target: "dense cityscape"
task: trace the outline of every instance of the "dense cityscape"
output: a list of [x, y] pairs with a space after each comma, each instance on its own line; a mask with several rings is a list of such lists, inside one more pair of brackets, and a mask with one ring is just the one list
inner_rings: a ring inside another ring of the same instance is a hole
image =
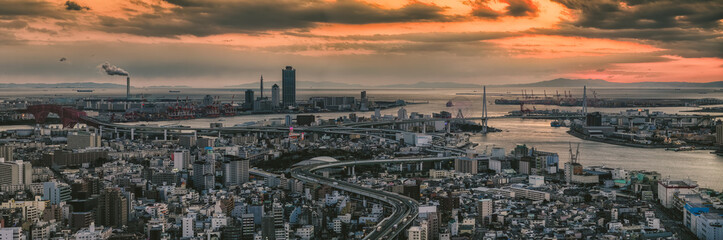
[[113, 0], [0, 0], [0, 240], [562, 240], [723, 240], [723, 0]]
[[[191, 112], [191, 117], [210, 118], [209, 128], [192, 128], [184, 125], [122, 124], [111, 120], [115, 115], [128, 116], [141, 110], [164, 119], [156, 109], [170, 109], [166, 103], [132, 97], [129, 87], [125, 98], [98, 101], [85, 96], [66, 104], [31, 97], [4, 101], [4, 110], [9, 119], [37, 121], [35, 128], [4, 131], [0, 155], [2, 239], [407, 239], [411, 240], [482, 239], [720, 239], [723, 235], [723, 193], [698, 186], [694, 178], [674, 179], [653, 171], [582, 165], [578, 160], [581, 146], [569, 144], [570, 159], [561, 164], [559, 154], [523, 144], [508, 150], [501, 147], [479, 149], [469, 136], [505, 133], [488, 125], [486, 89], [482, 89], [482, 117], [463, 116], [463, 111], [431, 113], [406, 112], [404, 99], [381, 105], [369, 100], [364, 90], [359, 97], [315, 97], [307, 101], [297, 101], [295, 68], [288, 66], [282, 70], [282, 91], [274, 84], [270, 100], [263, 96], [263, 77], [260, 81], [259, 97], [254, 99], [254, 90], [245, 90], [245, 101], [240, 104], [216, 102], [212, 97], [204, 97], [198, 108], [204, 111], [221, 104], [230, 113], [287, 113], [285, 119], [257, 121], [228, 127], [212, 119], [223, 116]], [[637, 147], [654, 147], [657, 143], [676, 151], [692, 150], [692, 141], [713, 151], [723, 143], [723, 125], [707, 115], [673, 115], [645, 110], [629, 110], [620, 114], [587, 113], [586, 91], [579, 112], [541, 112], [522, 109], [501, 117], [532, 117], [552, 119], [551, 127], [570, 127], [570, 135]], [[317, 118], [304, 110], [336, 112], [343, 116], [332, 119]], [[396, 109], [396, 115], [381, 114], [381, 107]], [[449, 101], [446, 108], [454, 109], [454, 101]], [[44, 123], [53, 119], [61, 125]]]

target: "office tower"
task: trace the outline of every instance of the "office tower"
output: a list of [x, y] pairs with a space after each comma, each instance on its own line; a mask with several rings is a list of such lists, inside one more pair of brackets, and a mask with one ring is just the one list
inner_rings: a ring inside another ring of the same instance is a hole
[[280, 90], [278, 85], [276, 84], [275, 83], [272, 87], [272, 102], [273, 108], [275, 108], [279, 107], [280, 103]]
[[55, 182], [44, 182], [43, 185], [43, 200], [48, 200], [52, 204], [58, 204], [62, 202], [70, 201], [72, 192], [71, 188], [67, 184]]
[[261, 74], [260, 81], [260, 95], [259, 100], [263, 100], [264, 97], [263, 96], [264, 89], [263, 84], [263, 77]]
[[209, 189], [214, 187], [215, 183], [214, 176], [215, 168], [214, 170], [214, 165], [202, 160], [194, 162], [193, 167], [193, 184], [196, 190], [201, 191]]
[[0, 185], [17, 185], [32, 184], [32, 167], [31, 163], [19, 160], [14, 162], [0, 161]]
[[286, 230], [284, 224], [284, 212], [283, 205], [277, 200], [275, 200], [272, 207], [272, 212], [274, 220], [274, 224], [275, 238], [277, 240], [285, 240], [286, 238]]
[[262, 240], [276, 240], [275, 230], [274, 223], [274, 217], [272, 216], [264, 216], [262, 219]]
[[105, 189], [98, 199], [98, 207], [96, 211], [96, 224], [110, 227], [119, 228], [128, 224], [129, 202], [129, 198], [118, 188], [108, 188], [110, 189]]
[[254, 214], [242, 214], [241, 219], [242, 217], [242, 235], [241, 239], [244, 240], [253, 240], [254, 238], [255, 229], [254, 218]]
[[224, 163], [224, 174], [225, 182], [226, 186], [240, 185], [248, 181], [249, 177], [249, 160], [236, 157]]
[[361, 94], [360, 99], [359, 110], [365, 111], [368, 110], [368, 100], [366, 91], [362, 91]]
[[14, 159], [14, 155], [13, 154], [14, 148], [13, 146], [3, 145], [4, 146], [0, 146], [0, 158], [4, 158], [4, 161], [7, 162], [12, 162]]
[[716, 125], [716, 140], [718, 145], [723, 145], [723, 124], [720, 124]]
[[93, 133], [77, 132], [69, 133], [67, 137], [67, 147], [70, 149], [79, 149], [92, 148], [101, 147], [101, 136]]
[[492, 199], [481, 199], [477, 201], [477, 207], [478, 217], [480, 221], [481, 221], [483, 225], [486, 225], [490, 223], [490, 217], [493, 211], [493, 203]]
[[189, 216], [182, 218], [182, 237], [185, 238], [189, 238], [194, 237], [194, 221], [193, 217]]
[[174, 169], [176, 169], [180, 171], [189, 169], [188, 168], [190, 163], [191, 154], [190, 156], [190, 151], [186, 150], [182, 150], [182, 151], [173, 152], [172, 159], [174, 163]]
[[283, 96], [282, 94], [283, 107], [286, 108], [290, 106], [295, 106], [296, 94], [296, 70], [291, 66], [286, 66], [286, 68], [282, 70], [282, 90]]
[[246, 108], [251, 109], [253, 109], [254, 101], [254, 91], [250, 89], [249, 89], [245, 91], [245, 100], [244, 104]]

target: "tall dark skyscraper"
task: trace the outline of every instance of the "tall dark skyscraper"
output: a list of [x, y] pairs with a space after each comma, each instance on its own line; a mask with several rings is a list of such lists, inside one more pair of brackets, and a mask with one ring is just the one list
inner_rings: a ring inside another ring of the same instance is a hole
[[96, 213], [96, 224], [105, 226], [118, 228], [128, 224], [129, 199], [117, 188], [108, 188], [102, 193], [98, 200], [98, 207]]
[[244, 103], [246, 108], [252, 109], [254, 105], [254, 91], [250, 89], [249, 89], [245, 91], [245, 103]]
[[282, 95], [283, 107], [295, 106], [296, 94], [296, 70], [291, 66], [286, 66], [286, 68], [282, 70]]

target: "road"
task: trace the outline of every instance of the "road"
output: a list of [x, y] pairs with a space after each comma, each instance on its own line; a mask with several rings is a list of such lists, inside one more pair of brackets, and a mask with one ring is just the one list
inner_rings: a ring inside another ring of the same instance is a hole
[[446, 161], [452, 160], [456, 157], [440, 157], [436, 158], [389, 159], [366, 160], [309, 165], [297, 167], [292, 169], [291, 174], [295, 178], [305, 182], [315, 183], [329, 186], [333, 188], [376, 199], [387, 204], [391, 207], [392, 211], [389, 217], [378, 223], [374, 229], [366, 235], [364, 239], [392, 239], [397, 236], [409, 226], [418, 215], [418, 202], [411, 198], [394, 193], [378, 190], [366, 188], [346, 182], [324, 177], [313, 173], [314, 171], [326, 168], [354, 166], [357, 165], [368, 165], [390, 163], [398, 163]]

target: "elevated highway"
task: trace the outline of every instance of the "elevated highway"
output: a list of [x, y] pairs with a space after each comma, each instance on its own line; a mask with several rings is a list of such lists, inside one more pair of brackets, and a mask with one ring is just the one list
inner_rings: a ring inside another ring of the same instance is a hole
[[360, 165], [370, 165], [390, 163], [404, 163], [425, 162], [446, 161], [453, 160], [455, 157], [440, 157], [436, 158], [421, 158], [399, 159], [386, 159], [351, 161], [301, 166], [292, 169], [291, 172], [292, 177], [308, 183], [314, 183], [329, 186], [333, 188], [376, 199], [389, 205], [393, 212], [386, 218], [377, 224], [375, 228], [366, 235], [364, 239], [392, 239], [397, 236], [409, 226], [418, 215], [418, 202], [411, 198], [394, 193], [378, 190], [366, 188], [346, 182], [324, 177], [316, 174], [313, 172], [321, 169], [353, 166]]

